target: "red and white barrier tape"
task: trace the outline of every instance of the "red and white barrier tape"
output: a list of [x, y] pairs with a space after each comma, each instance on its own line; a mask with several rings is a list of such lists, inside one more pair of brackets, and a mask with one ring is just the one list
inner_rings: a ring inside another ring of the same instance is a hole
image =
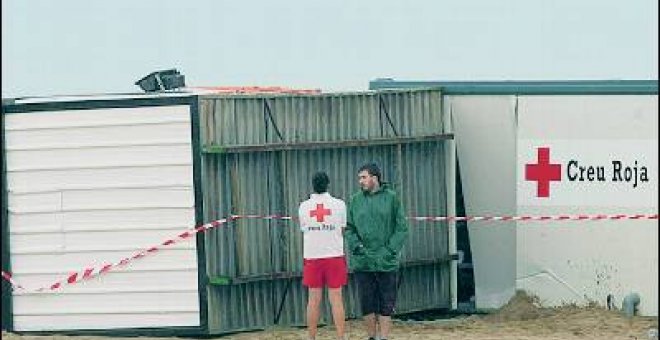
[[[187, 230], [173, 238], [164, 241], [159, 244], [140, 251], [130, 256], [113, 263], [107, 264], [97, 267], [89, 267], [77, 272], [73, 272], [63, 279], [48, 286], [29, 290], [16, 282], [10, 273], [3, 271], [1, 273], [3, 279], [11, 284], [15, 292], [22, 293], [53, 291], [60, 289], [65, 285], [71, 285], [106, 273], [115, 268], [124, 266], [133, 261], [154, 253], [160, 249], [190, 238], [196, 234], [218, 227], [234, 220], [243, 219], [288, 220], [296, 220], [295, 217], [279, 215], [232, 215], [231, 217], [210, 222]], [[624, 220], [658, 220], [659, 214], [644, 214], [628, 215], [624, 214], [608, 215], [559, 215], [537, 216], [447, 216], [425, 217], [408, 217], [409, 220], [421, 222], [456, 221], [581, 221]]]
[[[590, 220], [594, 221], [601, 220], [626, 220], [624, 219], [637, 220], [643, 219], [650, 220], [659, 219], [659, 214], [636, 214], [634, 215], [620, 214], [607, 215], [599, 214], [597, 215], [558, 215], [536, 216], [447, 216], [415, 217], [408, 217], [409, 220], [416, 221], [430, 221], [434, 222], [449, 221], [538, 221], [581, 221]], [[231, 218], [238, 219], [256, 219], [279, 220], [295, 220], [295, 217], [276, 215], [235, 215]]]
[[543, 216], [488, 216], [442, 217], [410, 217], [409, 219], [417, 221], [582, 221], [589, 220], [593, 221], [602, 220], [616, 220], [629, 219], [633, 220], [646, 219], [658, 219], [658, 214], [648, 214], [626, 215], [619, 214], [617, 215], [565, 215]]
[[50, 291], [55, 291], [66, 285], [74, 284], [108, 272], [115, 268], [124, 266], [133, 261], [139, 259], [156, 252], [164, 247], [170, 246], [191, 237], [200, 232], [204, 232], [222, 225], [235, 218], [228, 219], [220, 219], [185, 231], [174, 238], [166, 240], [157, 245], [139, 251], [131, 256], [122, 259], [114, 263], [110, 263], [95, 267], [89, 267], [77, 272], [70, 273], [68, 276], [48, 286], [29, 290], [16, 282], [13, 278], [11, 273], [2, 271], [2, 277], [11, 284], [15, 292], [20, 293], [28, 293]]

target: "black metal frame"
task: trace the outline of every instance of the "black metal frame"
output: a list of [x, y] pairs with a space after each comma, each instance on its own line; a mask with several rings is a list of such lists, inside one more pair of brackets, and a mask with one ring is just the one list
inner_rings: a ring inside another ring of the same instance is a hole
[[[3, 199], [1, 216], [2, 224], [2, 232], [1, 236], [2, 248], [1, 252], [2, 262], [2, 269], [11, 272], [10, 250], [8, 216], [8, 195], [6, 169], [6, 149], [5, 126], [5, 107], [3, 102], [2, 110], [1, 124], [2, 138], [2, 201]], [[9, 282], [2, 280], [1, 292], [2, 296], [1, 300], [2, 306], [1, 326], [2, 330], [13, 331], [13, 319], [12, 288]]]

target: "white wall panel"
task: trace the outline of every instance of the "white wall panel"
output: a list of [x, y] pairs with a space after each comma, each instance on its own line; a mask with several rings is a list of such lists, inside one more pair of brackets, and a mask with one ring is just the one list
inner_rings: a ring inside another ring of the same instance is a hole
[[[131, 145], [140, 145], [147, 144], [160, 145], [166, 143], [188, 143], [190, 135], [188, 121], [180, 122], [165, 122], [160, 124], [108, 126], [100, 126], [84, 129], [77, 128], [45, 129], [14, 129], [7, 137], [7, 143], [12, 146], [7, 151], [40, 149], [47, 148], [51, 149], [58, 148], [72, 148], [82, 146], [109, 146], [126, 144], [125, 136], [131, 136]], [[64, 132], [67, 136], [66, 140], [62, 140], [61, 136]]]
[[[521, 97], [519, 107], [517, 185], [518, 213], [523, 214], [653, 214], [658, 212], [658, 96], [601, 96], [539, 96]], [[641, 296], [640, 314], [658, 316], [658, 220], [620, 220], [607, 221], [519, 223], [517, 236], [518, 246], [517, 286], [535, 293], [548, 305], [571, 303], [583, 304], [593, 301], [605, 306], [608, 293], [612, 294], [619, 308], [625, 295], [634, 291]], [[537, 197], [536, 182], [525, 180], [525, 164], [537, 164], [538, 147], [547, 147], [549, 151], [549, 162], [561, 168], [560, 179], [550, 182], [548, 197]], [[646, 168], [648, 181], [614, 181], [614, 160], [632, 167], [637, 162], [638, 177], [642, 167]], [[583, 180], [574, 178], [576, 166], [567, 167], [572, 162], [587, 167], [602, 168], [602, 177], [584, 175]]]
[[[457, 150], [466, 214], [470, 216], [499, 215], [510, 215], [515, 213], [516, 206], [515, 183], [515, 128], [515, 98], [511, 96], [454, 96], [449, 98], [446, 109], [451, 110], [453, 119]], [[516, 241], [515, 222], [482, 222], [468, 222], [475, 281], [475, 303], [477, 309], [490, 309], [500, 307], [512, 297], [515, 291], [515, 277]]]
[[177, 311], [170, 313], [166, 312], [158, 313], [143, 313], [93, 314], [54, 315], [49, 313], [45, 315], [14, 315], [14, 322], [15, 328], [27, 331], [39, 331], [44, 329], [53, 330], [92, 329], [104, 329], [108, 327], [108, 319], [112, 319], [112, 322], [115, 328], [136, 328], [143, 327], [145, 319], [148, 319], [150, 324], [164, 325], [187, 324], [193, 324], [199, 321], [199, 313], [196, 311]]
[[143, 166], [139, 167], [122, 165], [115, 167], [84, 169], [72, 169], [8, 172], [8, 189], [12, 192], [29, 192], [51, 190], [109, 188], [133, 186], [156, 186], [191, 185], [192, 171], [192, 165], [171, 165]]
[[25, 113], [13, 114], [6, 119], [5, 130], [9, 133], [16, 131], [54, 129], [65, 131], [70, 128], [91, 129], [108, 126], [123, 126], [158, 125], [175, 122], [188, 123], [189, 117], [182, 115], [183, 110], [188, 110], [187, 106], [161, 106], [148, 108], [142, 107], [107, 109], [50, 111], [34, 113]]
[[[6, 116], [6, 129], [11, 261], [15, 279], [29, 289], [47, 286], [89, 266], [99, 267], [106, 263], [116, 263], [140, 250], [171, 238], [194, 225], [194, 199], [189, 106], [162, 106], [113, 109], [94, 109], [10, 114]], [[197, 257], [195, 239], [191, 238], [102, 275], [73, 285], [68, 285], [55, 292], [13, 294], [14, 329], [21, 331], [191, 326], [199, 325], [199, 301], [197, 281]]]
[[51, 169], [73, 169], [88, 168], [111, 167], [120, 165], [133, 166], [145, 166], [157, 164], [192, 164], [189, 141], [188, 143], [164, 145], [93, 147], [81, 147], [29, 150], [20, 150], [7, 152], [8, 171], [44, 170]]
[[21, 234], [68, 231], [144, 230], [152, 230], [156, 229], [165, 230], [171, 229], [180, 230], [194, 220], [194, 208], [190, 207], [182, 208], [154, 208], [103, 210], [84, 210], [64, 212], [54, 212], [23, 214], [10, 214], [11, 234]]
[[[609, 95], [527, 96], [499, 95], [448, 96], [445, 108], [452, 111], [467, 215], [640, 214], [658, 213], [658, 96]], [[497, 308], [503, 305], [516, 289], [524, 289], [538, 295], [546, 305], [595, 302], [604, 304], [608, 294], [612, 294], [619, 305], [626, 294], [637, 291], [641, 296], [640, 313], [647, 315], [657, 315], [658, 283], [658, 220], [623, 220], [592, 222], [469, 222], [470, 239], [475, 273], [476, 308]], [[562, 181], [550, 183], [551, 198], [538, 199], [535, 182], [525, 181], [524, 165], [537, 162], [537, 147], [551, 147], [550, 161], [562, 165]], [[583, 165], [603, 165], [608, 173], [605, 181], [567, 181], [566, 165], [571, 160], [578, 160]], [[645, 166], [649, 181], [644, 182], [613, 182], [612, 177], [612, 160], [618, 160], [631, 166], [637, 161], [638, 174]]]

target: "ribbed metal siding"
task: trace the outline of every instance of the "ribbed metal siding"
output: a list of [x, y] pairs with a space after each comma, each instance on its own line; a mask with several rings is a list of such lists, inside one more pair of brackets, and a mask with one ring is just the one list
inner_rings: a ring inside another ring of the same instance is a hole
[[[233, 214], [296, 214], [299, 203], [309, 197], [311, 176], [315, 171], [324, 170], [330, 174], [332, 195], [346, 199], [357, 190], [356, 172], [359, 166], [367, 161], [376, 161], [382, 166], [385, 179], [393, 183], [409, 215], [441, 215], [446, 213], [446, 199], [443, 143], [438, 141], [402, 145], [331, 149], [241, 153], [205, 154], [203, 161], [204, 208], [207, 221]], [[355, 140], [397, 136], [417, 136], [442, 133], [441, 94], [436, 91], [405, 91], [399, 92], [273, 97], [236, 96], [226, 97], [203, 97], [200, 104], [202, 139], [203, 146], [263, 145], [271, 143]], [[275, 273], [300, 273], [302, 268], [302, 235], [293, 221], [240, 220], [210, 233], [207, 239], [207, 270], [210, 276], [242, 277]], [[289, 279], [262, 280], [234, 285], [209, 287], [209, 323], [211, 334], [272, 326], [279, 306], [283, 302], [279, 324], [302, 325], [305, 321], [306, 291], [297, 277]], [[398, 307], [399, 312], [445, 307], [449, 304], [448, 265], [444, 263], [403, 268]], [[405, 262], [423, 259], [437, 259], [447, 255], [447, 232], [445, 223], [411, 224], [411, 235], [403, 257]], [[345, 291], [347, 316], [360, 316], [356, 287], [352, 282]], [[331, 315], [327, 305], [325, 316]]]
[[[226, 146], [230, 145], [261, 144], [280, 141], [279, 134], [288, 142], [328, 141], [375, 138], [385, 136], [395, 136], [391, 125], [396, 128], [399, 136], [416, 136], [444, 132], [440, 113], [441, 94], [437, 91], [405, 91], [399, 92], [318, 95], [312, 96], [285, 96], [255, 97], [251, 96], [203, 97], [201, 102], [203, 137], [205, 143]], [[271, 122], [271, 117], [277, 127], [279, 135]], [[267, 117], [266, 113], [270, 112], [271, 116]]]

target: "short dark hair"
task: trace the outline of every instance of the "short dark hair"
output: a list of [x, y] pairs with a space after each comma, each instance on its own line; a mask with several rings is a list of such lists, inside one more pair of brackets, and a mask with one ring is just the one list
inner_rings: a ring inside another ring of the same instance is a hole
[[368, 163], [363, 165], [359, 168], [358, 173], [364, 171], [368, 171], [369, 175], [377, 177], [379, 183], [381, 183], [382, 182], [381, 177], [382, 179], [381, 171], [377, 164], [375, 163]]
[[312, 178], [312, 183], [313, 189], [315, 193], [323, 193], [327, 192], [327, 190], [329, 183], [329, 179], [328, 175], [324, 172], [323, 171], [319, 171], [314, 174]]

